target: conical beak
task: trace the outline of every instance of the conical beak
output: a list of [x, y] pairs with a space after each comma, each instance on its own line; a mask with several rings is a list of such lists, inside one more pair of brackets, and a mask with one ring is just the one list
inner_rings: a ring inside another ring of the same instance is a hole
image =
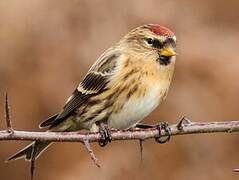
[[161, 56], [172, 57], [170, 56], [175, 56], [176, 54], [176, 52], [174, 51], [175, 50], [169, 47], [166, 47], [165, 49], [164, 47], [160, 54]]

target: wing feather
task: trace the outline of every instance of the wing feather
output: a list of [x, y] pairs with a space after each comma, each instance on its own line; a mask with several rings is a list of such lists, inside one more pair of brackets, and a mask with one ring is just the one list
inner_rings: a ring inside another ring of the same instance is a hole
[[63, 109], [58, 115], [55, 119], [48, 119], [46, 124], [45, 121], [41, 123], [40, 127], [45, 127], [50, 126], [50, 128], [55, 126], [59, 124], [65, 119], [73, 114], [77, 108], [78, 109], [81, 106], [86, 103], [89, 98], [98, 94], [105, 90], [106, 90], [110, 77], [114, 74], [114, 70], [117, 65], [117, 60], [119, 56], [119, 53], [113, 53], [113, 56], [110, 48], [107, 53], [107, 50], [96, 62], [91, 68], [77, 88], [73, 93], [72, 95], [67, 101]]

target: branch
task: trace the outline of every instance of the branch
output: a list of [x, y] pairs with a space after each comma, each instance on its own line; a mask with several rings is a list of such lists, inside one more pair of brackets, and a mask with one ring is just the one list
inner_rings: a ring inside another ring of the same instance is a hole
[[[94, 133], [70, 132], [40, 132], [18, 131], [13, 129], [10, 116], [10, 109], [8, 101], [8, 97], [6, 93], [5, 106], [5, 117], [7, 128], [8, 129], [0, 131], [0, 141], [14, 140], [31, 141], [39, 141], [62, 142], [79, 142], [83, 143], [91, 158], [97, 167], [100, 167], [98, 160], [91, 149], [90, 142], [98, 142], [102, 139], [100, 133]], [[183, 117], [179, 122], [179, 123], [169, 126], [171, 136], [191, 134], [208, 133], [226, 133], [239, 132], [239, 121], [212, 122], [193, 122]], [[112, 130], [111, 133], [112, 141], [121, 140], [140, 140], [140, 145], [141, 159], [142, 161], [142, 142], [147, 139], [154, 138], [159, 138], [170, 135], [163, 129], [159, 128], [159, 126], [149, 126], [150, 128], [143, 129], [139, 128], [136, 128], [128, 130]], [[35, 168], [35, 159], [31, 159], [30, 170], [31, 180], [33, 179], [34, 172]], [[239, 172], [239, 169], [234, 169], [233, 172]], [[34, 154], [34, 147], [33, 152]]]
[[[9, 140], [35, 141], [36, 140], [42, 141], [61, 142], [80, 142], [84, 144], [85, 141], [92, 142], [98, 142], [100, 139], [100, 133], [93, 133], [71, 132], [35, 132], [21, 131], [13, 130], [14, 133], [10, 133], [3, 129], [0, 133], [0, 141]], [[239, 132], [239, 121], [212, 122], [190, 122], [192, 121], [186, 123], [182, 123], [179, 128], [179, 123], [169, 126], [171, 130], [171, 136], [191, 134], [208, 133], [226, 133]], [[157, 138], [161, 133], [160, 138], [168, 135], [163, 129], [159, 134], [157, 127], [145, 129], [139, 129], [137, 128], [129, 130], [112, 130], [112, 141], [121, 140], [144, 140], [152, 138]]]

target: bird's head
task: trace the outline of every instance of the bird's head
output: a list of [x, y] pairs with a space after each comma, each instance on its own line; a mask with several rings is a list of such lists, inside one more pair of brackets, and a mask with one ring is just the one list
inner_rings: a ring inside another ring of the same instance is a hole
[[165, 27], [157, 24], [147, 24], [149, 25], [144, 25], [136, 28], [134, 29], [125, 36], [120, 42], [120, 44], [124, 46], [122, 47], [127, 47], [126, 50], [129, 51], [137, 56], [140, 56], [144, 58], [142, 59], [153, 59], [157, 61], [162, 65], [166, 65], [170, 64], [171, 61], [175, 59], [174, 57], [176, 54], [176, 37], [174, 33], [172, 31]]

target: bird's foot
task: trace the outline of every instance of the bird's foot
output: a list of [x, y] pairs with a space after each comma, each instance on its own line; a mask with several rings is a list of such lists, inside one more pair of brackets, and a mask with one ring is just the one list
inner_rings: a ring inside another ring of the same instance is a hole
[[[155, 141], [162, 144], [168, 142], [170, 140], [171, 136], [171, 130], [168, 123], [166, 122], [161, 122], [161, 123], [156, 125], [155, 127], [158, 129], [159, 133], [159, 137], [155, 138]], [[165, 139], [165, 137], [162, 137], [162, 130], [165, 131], [166, 135], [167, 135]]]
[[111, 131], [110, 130], [106, 124], [101, 123], [99, 129], [100, 136], [101, 136], [99, 141], [99, 145], [102, 147], [103, 147], [108, 144], [108, 143], [112, 141]]
[[[171, 135], [171, 131], [169, 126], [167, 122], [162, 122], [156, 125], [153, 125], [141, 123], [136, 124], [135, 128], [136, 127], [137, 128], [144, 129], [153, 128], [157, 128], [159, 132], [159, 137], [155, 138], [155, 141], [162, 144], [168, 142], [170, 139]], [[164, 130], [167, 135], [166, 137], [162, 137], [162, 130]]]

